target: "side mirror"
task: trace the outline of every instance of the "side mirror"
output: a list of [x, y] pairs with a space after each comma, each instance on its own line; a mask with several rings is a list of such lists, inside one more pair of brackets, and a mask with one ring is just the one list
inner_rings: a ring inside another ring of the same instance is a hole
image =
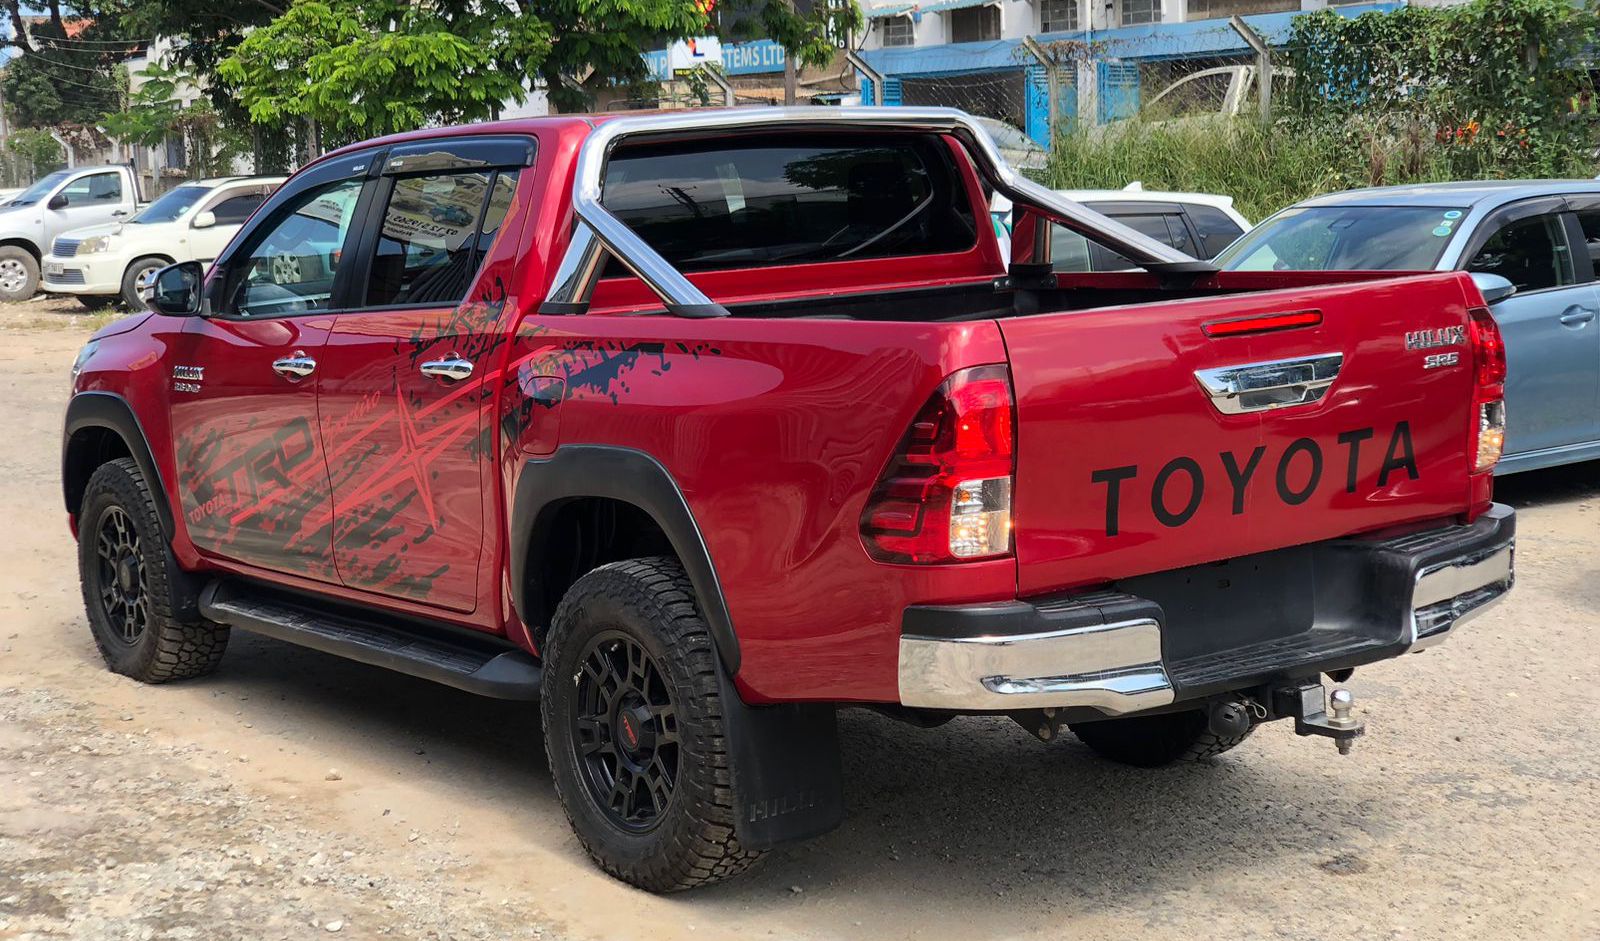
[[54, 210], [58, 210], [67, 208], [69, 204], [69, 200], [65, 193], [57, 193], [47, 202], [47, 208]]
[[1484, 272], [1472, 272], [1471, 276], [1487, 304], [1493, 305], [1515, 294], [1517, 290], [1516, 286], [1508, 279], [1500, 275]]
[[203, 316], [202, 288], [204, 280], [204, 269], [199, 261], [187, 261], [161, 268], [138, 286], [139, 295], [149, 309], [157, 313], [172, 316]]
[[204, 229], [214, 227], [217, 222], [214, 212], [209, 211], [204, 211], [197, 214], [191, 224], [193, 229]]

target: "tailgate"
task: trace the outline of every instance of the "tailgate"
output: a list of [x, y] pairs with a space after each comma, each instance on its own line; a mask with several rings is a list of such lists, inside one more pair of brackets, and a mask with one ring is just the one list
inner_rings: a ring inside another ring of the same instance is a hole
[[[1025, 595], [1219, 560], [1467, 511], [1473, 380], [1465, 276], [1450, 274], [1042, 315], [1001, 321], [1017, 399], [1017, 460], [1014, 516], [1020, 592]], [[1321, 323], [1267, 332], [1208, 337], [1205, 324], [1301, 311], [1320, 311]], [[1213, 398], [1203, 380], [1222, 381], [1212, 370], [1259, 366], [1241, 376], [1263, 386], [1291, 382], [1291, 389], [1238, 398]], [[1332, 379], [1316, 402], [1267, 408], [1312, 373]]]

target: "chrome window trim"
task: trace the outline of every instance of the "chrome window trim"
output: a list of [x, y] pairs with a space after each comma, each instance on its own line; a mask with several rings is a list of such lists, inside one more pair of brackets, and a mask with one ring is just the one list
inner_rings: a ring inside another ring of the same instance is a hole
[[992, 138], [973, 116], [949, 108], [807, 107], [759, 108], [714, 111], [689, 111], [609, 119], [597, 125], [580, 146], [572, 192], [577, 228], [545, 300], [552, 312], [575, 313], [585, 309], [601, 269], [585, 230], [652, 290], [672, 314], [695, 317], [727, 316], [728, 311], [705, 295], [601, 203], [605, 166], [617, 145], [627, 139], [718, 131], [758, 131], [804, 132], [828, 129], [850, 130], [871, 129], [949, 133], [961, 140], [985, 181], [1016, 204], [1031, 207], [1151, 270], [1206, 274], [1217, 269], [1066, 198], [1021, 175], [1006, 164]]

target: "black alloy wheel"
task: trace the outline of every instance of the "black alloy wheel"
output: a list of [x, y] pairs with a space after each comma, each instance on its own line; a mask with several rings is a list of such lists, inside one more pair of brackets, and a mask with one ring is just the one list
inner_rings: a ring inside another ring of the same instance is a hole
[[95, 537], [98, 562], [98, 576], [95, 585], [102, 611], [108, 624], [120, 633], [121, 641], [130, 646], [137, 644], [150, 624], [150, 600], [146, 582], [144, 553], [139, 536], [130, 517], [121, 506], [111, 505], [106, 507], [99, 519]]
[[670, 805], [678, 777], [679, 737], [675, 703], [660, 667], [641, 643], [620, 631], [605, 631], [593, 637], [581, 658], [571, 730], [585, 789], [610, 822], [626, 832], [641, 833], [655, 828]]

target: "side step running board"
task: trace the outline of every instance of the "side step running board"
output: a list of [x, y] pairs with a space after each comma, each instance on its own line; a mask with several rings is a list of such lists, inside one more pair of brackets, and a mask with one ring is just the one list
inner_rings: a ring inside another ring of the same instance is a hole
[[435, 682], [491, 698], [529, 701], [538, 700], [542, 673], [540, 662], [523, 650], [487, 636], [480, 640], [409, 629], [351, 613], [332, 613], [319, 602], [303, 601], [266, 593], [252, 593], [249, 587], [228, 581], [213, 581], [201, 593], [199, 607], [203, 616], [215, 622]]

